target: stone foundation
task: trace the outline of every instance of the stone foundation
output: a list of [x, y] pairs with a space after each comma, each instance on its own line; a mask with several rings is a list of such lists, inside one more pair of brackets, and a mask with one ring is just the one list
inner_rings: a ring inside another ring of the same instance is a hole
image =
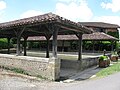
[[68, 68], [69, 69], [82, 70], [86, 69], [90, 67], [98, 65], [98, 57], [94, 57], [96, 58], [90, 58], [82, 59], [81, 61], [75, 60], [61, 60], [61, 68], [66, 68], [67, 69]]
[[60, 60], [55, 58], [47, 58], [33, 57], [23, 56], [19, 56], [4, 54], [0, 54], [0, 65], [2, 66], [9, 67], [13, 68], [12, 67], [16, 68], [20, 68], [24, 70], [30, 75], [37, 76], [42, 76], [40, 77], [44, 78], [51, 80], [54, 80], [59, 79], [60, 75]]

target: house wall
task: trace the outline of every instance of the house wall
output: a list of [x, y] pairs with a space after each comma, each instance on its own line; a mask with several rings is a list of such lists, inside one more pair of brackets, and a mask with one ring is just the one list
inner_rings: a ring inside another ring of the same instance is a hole
[[20, 69], [18, 68], [25, 70], [29, 75], [38, 76], [42, 76], [40, 77], [48, 79], [50, 80], [54, 80], [59, 79], [60, 75], [59, 77], [60, 73], [60, 61], [59, 59], [51, 58], [44, 58], [36, 57], [20, 56], [10, 55], [4, 54], [0, 54], [0, 66], [3, 66], [12, 68], [16, 68]]

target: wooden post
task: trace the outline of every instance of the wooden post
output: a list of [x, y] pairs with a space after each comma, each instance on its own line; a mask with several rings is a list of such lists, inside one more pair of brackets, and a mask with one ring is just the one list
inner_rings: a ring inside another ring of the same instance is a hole
[[79, 61], [82, 60], [82, 33], [78, 33], [80, 34], [76, 34], [76, 35], [78, 38], [79, 39], [78, 44], [79, 44], [78, 51], [78, 59]]
[[17, 39], [17, 46], [16, 55], [19, 56], [20, 54], [20, 42], [21, 36], [24, 31], [26, 27], [23, 27], [25, 28], [15, 31], [14, 29]]
[[64, 52], [64, 39], [62, 42], [62, 52]]
[[7, 38], [8, 42], [8, 54], [10, 54], [10, 39], [12, 38], [9, 37]]
[[94, 54], [95, 46], [94, 48], [95, 41], [91, 41], [93, 42], [93, 52]]
[[17, 50], [16, 55], [19, 56], [20, 54], [20, 37], [17, 37]]
[[52, 35], [47, 33], [45, 35], [47, 42], [46, 54], [46, 58], [49, 58], [49, 45], [50, 41], [48, 40], [50, 39]]
[[115, 41], [115, 50], [119, 49], [117, 47], [117, 41]]
[[47, 43], [46, 54], [46, 58], [49, 58], [49, 39], [47, 39]]
[[24, 39], [23, 48], [24, 46], [24, 56], [27, 56], [26, 50], [27, 42], [27, 38], [29, 37], [23, 37]]
[[53, 33], [53, 37], [52, 48], [53, 57], [57, 58], [57, 39], [58, 29], [56, 29], [58, 28], [54, 29]]
[[112, 52], [114, 47], [113, 46], [113, 41], [111, 41], [111, 50]]

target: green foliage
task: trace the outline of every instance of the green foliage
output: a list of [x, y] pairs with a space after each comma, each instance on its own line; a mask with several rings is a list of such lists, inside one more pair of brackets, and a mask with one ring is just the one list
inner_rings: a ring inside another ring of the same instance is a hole
[[73, 41], [71, 44], [71, 49], [73, 50], [77, 50], [78, 49], [78, 45], [77, 41]]
[[29, 75], [26, 71], [20, 68], [12, 68], [4, 66], [0, 66], [0, 68], [1, 68], [12, 71], [16, 73], [25, 74], [25, 75]]
[[[0, 41], [0, 49], [4, 49], [8, 48], [8, 42], [6, 38], [1, 38]], [[10, 47], [13, 47], [13, 45], [14, 44], [10, 43]]]
[[120, 49], [120, 43], [118, 41], [116, 44], [116, 48], [119, 49]]
[[28, 46], [30, 49], [33, 48], [41, 48], [39, 47], [44, 48], [46, 48], [47, 44], [46, 46], [46, 42], [40, 42], [42, 43], [38, 42], [28, 42]]
[[102, 77], [110, 75], [117, 72], [120, 72], [120, 63], [116, 63], [118, 64], [115, 64], [107, 68], [103, 69], [95, 75], [98, 77]]
[[20, 68], [12, 68], [11, 71], [13, 71], [17, 73], [26, 74], [24, 75], [29, 75], [26, 71]]
[[103, 56], [105, 55], [101, 56], [100, 55], [99, 60], [105, 61], [103, 60], [108, 60], [108, 56]]
[[38, 78], [47, 80], [48, 79], [40, 75], [37, 75]]
[[114, 37], [119, 38], [119, 33], [117, 32], [110, 32], [106, 33]]
[[[107, 51], [111, 51], [111, 42], [110, 41], [106, 41], [98, 42], [100, 41], [95, 41], [94, 44], [94, 50], [99, 51], [97, 50], [102, 51], [105, 49]], [[89, 41], [83, 41], [83, 49], [88, 50], [93, 50], [93, 42]], [[115, 43], [113, 43], [113, 46], [115, 50]]]
[[83, 48], [86, 50], [92, 50], [93, 44], [91, 41], [85, 41], [87, 42], [83, 41]]
[[[109, 41], [103, 41], [101, 44], [101, 49], [103, 52], [104, 48], [106, 51], [111, 51], [111, 42]], [[115, 45], [112, 46], [115, 47]]]

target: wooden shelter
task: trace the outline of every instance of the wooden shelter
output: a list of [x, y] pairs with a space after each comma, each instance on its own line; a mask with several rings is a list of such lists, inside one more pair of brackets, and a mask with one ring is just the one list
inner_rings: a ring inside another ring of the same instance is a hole
[[[94, 50], [94, 42], [95, 42], [98, 41], [96, 42], [105, 41], [110, 41], [111, 43], [111, 50], [113, 50], [113, 43], [117, 41], [118, 39], [114, 37], [109, 35], [102, 32], [94, 32], [96, 33], [88, 34], [83, 34], [82, 36], [82, 40], [85, 41], [92, 41], [93, 43], [93, 52]], [[58, 35], [58, 36], [57, 40], [60, 41], [61, 41], [62, 45], [61, 43], [62, 47], [62, 51], [64, 51], [64, 48], [65, 44], [64, 46], [65, 41], [78, 41], [78, 39], [76, 35]], [[43, 36], [35, 36], [31, 37], [28, 37], [27, 41], [44, 41], [47, 39]], [[49, 39], [52, 40], [52, 37]]]
[[[79, 41], [79, 56], [78, 60], [81, 60], [81, 46], [82, 38], [82, 34], [87, 33], [92, 33], [92, 30], [87, 28], [82, 25], [78, 23], [73, 22], [69, 20], [59, 16], [52, 13], [47, 13], [47, 14], [36, 16], [28, 18], [21, 19], [13, 21], [2, 23], [0, 23], [0, 38], [8, 38], [8, 46], [9, 46], [10, 39], [14, 37], [17, 39], [17, 49], [16, 54], [19, 55], [20, 55], [20, 40], [22, 36], [24, 39], [24, 55], [26, 55], [26, 41], [28, 37], [33, 36], [45, 36], [45, 37], [47, 41], [47, 45], [46, 56], [48, 59], [49, 55], [49, 41], [51, 37], [52, 36], [53, 36], [52, 47], [52, 49], [53, 57], [57, 58], [57, 35], [75, 34], [78, 37]], [[8, 53], [10, 52], [10, 48], [8, 47]]]
[[[87, 34], [83, 34], [82, 36], [82, 40], [95, 40], [100, 41], [98, 40], [102, 41], [100, 40], [107, 41], [108, 40], [113, 41], [118, 40], [118, 39], [114, 37], [109, 35], [102, 32], [95, 32], [97, 33]], [[73, 40], [78, 40], [78, 39], [76, 35], [58, 35], [57, 41], [58, 40], [62, 40], [60, 41], [64, 40], [68, 40], [66, 41]], [[47, 39], [43, 36], [35, 36], [31, 37], [28, 37], [27, 41], [44, 41]], [[52, 37], [49, 39], [52, 40]]]

